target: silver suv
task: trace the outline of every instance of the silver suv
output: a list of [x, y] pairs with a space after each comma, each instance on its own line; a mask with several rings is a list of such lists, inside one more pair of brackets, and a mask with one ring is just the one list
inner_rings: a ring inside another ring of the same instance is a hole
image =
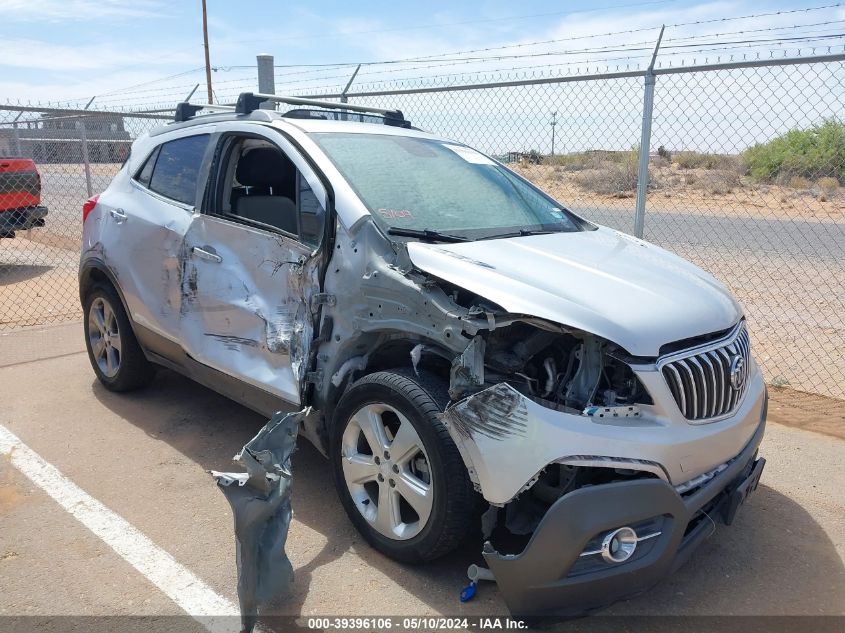
[[[139, 139], [109, 189], [86, 203], [80, 281], [88, 351], [95, 374], [109, 390], [126, 391], [149, 384], [157, 366], [173, 369], [265, 415], [284, 407], [308, 410], [301, 432], [329, 459], [342, 505], [371, 546], [400, 561], [423, 562], [448, 553], [472, 530], [513, 614], [576, 614], [643, 590], [679, 565], [713, 529], [714, 519], [730, 524], [746, 495], [756, 487], [765, 460], [756, 458], [766, 417], [766, 388], [752, 356], [743, 311], [722, 284], [692, 264], [655, 246], [581, 218], [503, 165], [470, 147], [417, 130], [397, 111], [244, 93], [234, 111], [200, 114], [197, 107], [180, 104], [175, 121]], [[260, 106], [274, 101], [297, 106], [283, 113]]]

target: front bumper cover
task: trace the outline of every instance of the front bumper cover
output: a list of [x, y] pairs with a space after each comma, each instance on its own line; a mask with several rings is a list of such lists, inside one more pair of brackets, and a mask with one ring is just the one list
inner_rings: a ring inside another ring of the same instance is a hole
[[[485, 543], [484, 557], [512, 614], [516, 617], [549, 615], [568, 616], [580, 615], [643, 592], [682, 565], [697, 546], [714, 531], [714, 518], [730, 524], [742, 499], [753, 487], [765, 460], [755, 458], [765, 427], [765, 405], [759, 426], [745, 448], [724, 470], [698, 489], [681, 497], [668, 482], [657, 479], [646, 479], [593, 486], [577, 490], [562, 497], [552, 505], [540, 523], [524, 551], [516, 555], [501, 555]], [[587, 546], [597, 536], [615, 529], [655, 519], [660, 521], [660, 536], [650, 539], [639, 555], [623, 563], [598, 565], [584, 572], [576, 566]]]

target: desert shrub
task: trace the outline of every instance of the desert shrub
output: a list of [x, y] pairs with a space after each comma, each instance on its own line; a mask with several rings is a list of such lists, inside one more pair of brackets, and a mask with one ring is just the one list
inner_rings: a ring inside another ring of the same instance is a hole
[[734, 189], [741, 184], [739, 174], [734, 170], [709, 170], [700, 172], [692, 184], [697, 189], [703, 190], [710, 194], [721, 195], [732, 193]]
[[570, 154], [557, 154], [547, 157], [545, 163], [552, 164], [566, 171], [578, 171], [587, 168], [596, 162], [589, 152], [579, 152]]
[[788, 187], [795, 189], [808, 189], [811, 185], [811, 181], [803, 176], [799, 176], [795, 175], [790, 177], [786, 183]]
[[673, 157], [673, 162], [683, 169], [706, 169], [737, 170], [741, 168], [741, 162], [738, 157], [724, 154], [714, 154], [689, 151], [676, 152]]
[[584, 170], [575, 177], [576, 181], [582, 188], [595, 193], [610, 195], [623, 195], [636, 189], [637, 183], [637, 155], [633, 152], [627, 152], [617, 160], [602, 162], [594, 168]]
[[670, 162], [671, 162], [672, 158], [672, 153], [668, 150], [662, 145], [660, 145], [657, 150], [658, 156]]
[[839, 182], [836, 178], [830, 177], [822, 177], [817, 180], [816, 184], [823, 194], [829, 198], [835, 194], [839, 188]]
[[750, 175], [754, 180], [788, 182], [792, 177], [817, 178], [821, 176], [831, 177], [845, 182], [845, 124], [834, 120], [829, 120], [805, 130], [793, 130], [764, 144], [757, 144], [744, 151], [743, 157]]

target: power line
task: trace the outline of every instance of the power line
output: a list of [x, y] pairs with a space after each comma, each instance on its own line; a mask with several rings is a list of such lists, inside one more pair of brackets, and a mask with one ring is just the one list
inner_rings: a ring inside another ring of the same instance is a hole
[[[363, 71], [362, 76], [429, 68], [445, 68], [450, 66], [474, 63], [483, 64], [497, 61], [590, 54], [601, 55], [616, 53], [631, 53], [651, 51], [651, 41], [628, 43], [623, 46], [609, 46], [507, 55], [493, 55], [466, 57], [469, 53], [500, 51], [625, 34], [640, 33], [652, 30], [658, 27], [644, 27], [635, 29], [577, 36], [557, 39], [467, 50], [390, 60], [359, 62], [345, 62], [279, 65], [275, 68], [291, 69], [284, 73], [276, 73], [277, 77], [316, 74], [353, 66], [359, 63], [364, 66], [376, 66], [380, 65], [401, 66], [418, 62], [430, 62], [429, 66], [413, 66], [395, 70]], [[775, 43], [820, 41], [842, 37], [838, 32], [812, 39], [808, 38], [809, 33], [796, 36], [754, 40], [720, 41], [701, 41], [728, 35], [784, 31], [793, 33], [802, 28], [814, 26], [827, 26], [841, 23], [845, 20], [830, 20], [808, 24], [710, 33], [682, 37], [668, 38], [664, 50], [685, 47], [691, 49], [707, 45], [771, 44]], [[666, 26], [671, 28], [698, 25], [730, 22], [765, 17], [803, 13], [841, 7], [842, 2], [820, 6], [676, 23]], [[117, 95], [125, 96], [156, 92], [160, 89], [143, 90], [131, 92], [132, 88], [151, 86], [197, 72], [203, 68], [197, 68], [186, 71], [102, 93], [101, 97]], [[589, 11], [657, 4], [676, 0], [657, 0], [659, 1], [597, 8]], [[324, 76], [284, 83], [306, 83], [310, 81], [324, 81], [334, 78], [346, 78], [345, 74], [330, 77]], [[218, 66], [213, 70], [226, 72], [235, 69], [250, 69], [256, 66]], [[523, 17], [527, 18], [578, 12], [557, 12]], [[243, 80], [223, 80], [218, 83], [236, 83]], [[489, 20], [477, 20], [472, 23], [501, 20], [497, 18]], [[521, 16], [514, 16], [506, 19], [516, 19]], [[633, 59], [629, 56], [621, 59]]]
[[[420, 61], [453, 55], [462, 55], [467, 53], [486, 52], [506, 49], [559, 43], [601, 37], [639, 33], [659, 29], [660, 25], [633, 29], [607, 32], [540, 41], [450, 52], [409, 58], [402, 60], [390, 60], [390, 63], [398, 63], [402, 61]], [[841, 3], [781, 11], [752, 14], [722, 18], [717, 18], [667, 24], [666, 28], [675, 28], [685, 26], [696, 26], [705, 24], [718, 23], [750, 19], [816, 11], [845, 6]], [[380, 62], [355, 62], [365, 64], [372, 64]]]

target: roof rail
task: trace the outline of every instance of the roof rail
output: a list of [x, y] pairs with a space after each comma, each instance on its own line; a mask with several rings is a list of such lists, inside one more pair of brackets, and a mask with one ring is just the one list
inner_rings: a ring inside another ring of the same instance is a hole
[[212, 113], [219, 112], [234, 112], [235, 108], [231, 106], [212, 104], [193, 104], [186, 102], [182, 102], [177, 104], [174, 116], [174, 122], [184, 122], [194, 117], [200, 110], [208, 110]]
[[317, 107], [318, 108], [345, 110], [351, 112], [367, 113], [383, 117], [385, 124], [403, 127], [410, 125], [400, 110], [390, 110], [360, 105], [295, 97], [279, 96], [271, 94], [244, 92], [239, 95], [235, 109], [237, 114], [248, 114], [260, 108], [260, 104], [267, 101], [292, 105]]

